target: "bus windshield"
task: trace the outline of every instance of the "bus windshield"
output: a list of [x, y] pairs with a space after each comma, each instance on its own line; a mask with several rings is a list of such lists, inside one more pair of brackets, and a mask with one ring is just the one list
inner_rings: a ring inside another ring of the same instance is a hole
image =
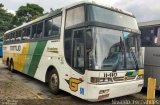
[[135, 18], [124, 14], [120, 13], [110, 10], [109, 10], [105, 8], [92, 5], [89, 5], [88, 8], [88, 13], [86, 14], [88, 14], [87, 18], [88, 16], [88, 21], [95, 21], [108, 24], [112, 25], [119, 26], [132, 29], [134, 30], [138, 30], [138, 26]]
[[92, 34], [93, 40], [93, 48], [91, 52], [90, 50], [89, 57], [89, 67], [90, 69], [105, 70], [112, 70], [116, 68], [118, 70], [122, 70], [126, 69], [131, 70], [135, 70], [137, 65], [138, 65], [139, 68], [142, 68], [142, 64], [140, 60], [140, 52], [139, 35], [134, 35], [136, 34], [121, 31], [104, 28], [98, 27], [94, 27], [93, 30]]

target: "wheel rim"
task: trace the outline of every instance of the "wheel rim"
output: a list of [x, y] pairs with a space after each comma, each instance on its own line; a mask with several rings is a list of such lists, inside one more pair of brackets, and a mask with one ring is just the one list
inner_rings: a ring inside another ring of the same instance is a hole
[[56, 74], [52, 74], [51, 77], [51, 82], [50, 80], [51, 86], [53, 89], [54, 89], [58, 87], [58, 76]]
[[12, 63], [10, 69], [11, 67], [11, 71], [13, 71], [13, 65]]

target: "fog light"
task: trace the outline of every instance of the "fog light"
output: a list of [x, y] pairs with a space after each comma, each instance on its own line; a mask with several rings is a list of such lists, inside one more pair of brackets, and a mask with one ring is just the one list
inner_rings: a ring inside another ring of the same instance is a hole
[[104, 94], [106, 95], [100, 95], [98, 98], [98, 100], [107, 99], [105, 98], [109, 97], [109, 94]]
[[109, 89], [105, 89], [107, 90], [100, 90], [99, 93], [100, 94], [108, 93], [109, 91]]

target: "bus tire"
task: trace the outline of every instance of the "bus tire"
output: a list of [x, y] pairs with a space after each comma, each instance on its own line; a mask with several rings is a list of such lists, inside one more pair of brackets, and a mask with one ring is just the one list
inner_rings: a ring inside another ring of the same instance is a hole
[[58, 74], [56, 70], [52, 70], [49, 74], [49, 82], [48, 80], [49, 87], [52, 93], [56, 95], [57, 94], [58, 94], [60, 90], [59, 87], [59, 78]]
[[14, 72], [14, 64], [13, 60], [11, 60], [9, 66], [9, 70], [12, 72]]
[[6, 64], [8, 71], [10, 68], [9, 58], [7, 58]]

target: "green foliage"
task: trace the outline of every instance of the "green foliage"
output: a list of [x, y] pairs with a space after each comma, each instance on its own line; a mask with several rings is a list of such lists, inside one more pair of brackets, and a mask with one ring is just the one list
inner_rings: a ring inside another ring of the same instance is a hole
[[13, 28], [12, 22], [13, 16], [13, 14], [9, 13], [6, 12], [8, 11], [3, 8], [4, 6], [4, 5], [0, 3], [0, 36], [6, 31], [12, 28]]
[[29, 4], [29, 3], [25, 6], [18, 7], [20, 8], [16, 11], [16, 15], [14, 16], [13, 14], [6, 12], [8, 11], [4, 9], [4, 6], [1, 2], [0, 4], [0, 36], [3, 35], [4, 31], [5, 33], [6, 31], [18, 26], [23, 24], [24, 23], [28, 22], [37, 18], [38, 17], [43, 15], [43, 13], [44, 9], [38, 5], [36, 4]]
[[44, 9], [38, 5], [36, 4], [29, 4], [29, 3], [25, 6], [18, 7], [20, 8], [16, 11], [16, 15], [13, 20], [14, 20], [13, 23], [13, 24], [17, 25], [21, 25], [23, 23], [28, 22], [34, 19], [35, 19], [40, 16], [44, 14], [43, 13]]

